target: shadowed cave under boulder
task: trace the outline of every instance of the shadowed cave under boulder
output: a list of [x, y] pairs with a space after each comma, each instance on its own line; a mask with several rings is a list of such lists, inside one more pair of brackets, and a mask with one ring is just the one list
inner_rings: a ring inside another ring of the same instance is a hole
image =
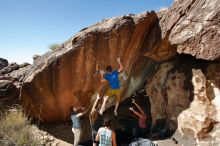
[[[176, 132], [178, 126], [177, 119], [180, 113], [188, 108], [193, 100], [194, 97], [192, 79], [193, 78], [192, 69], [200, 69], [205, 75], [207, 71], [206, 71], [210, 64], [208, 61], [195, 59], [195, 58], [188, 55], [177, 55], [169, 60], [160, 64], [157, 68], [152, 76], [157, 76], [158, 72], [165, 74], [167, 79], [163, 83], [160, 93], [162, 94], [162, 103], [156, 102], [154, 98], [161, 97], [156, 94], [154, 89], [148, 93], [146, 91], [149, 86], [155, 79], [151, 77], [151, 80], [146, 80], [144, 84], [140, 89], [135, 91], [130, 97], [121, 102], [118, 111], [118, 115], [116, 118], [113, 113], [114, 106], [107, 109], [104, 113], [104, 117], [110, 117], [113, 123], [112, 126], [115, 130], [117, 134], [117, 143], [121, 145], [130, 143], [136, 137], [138, 137], [137, 133], [138, 127], [138, 120], [131, 113], [128, 108], [132, 105], [131, 103], [131, 99], [135, 99], [137, 102], [144, 110], [147, 115], [147, 127], [148, 131], [146, 137], [149, 139], [156, 140], [171, 139], [173, 136], [180, 143], [194, 143], [194, 139], [190, 139], [186, 135], [184, 141]], [[64, 136], [61, 135], [50, 126], [45, 125], [44, 129], [54, 136], [64, 140], [71, 143], [72, 142], [71, 123], [68, 123], [67, 129], [69, 134]], [[91, 144], [90, 126], [88, 117], [82, 118], [83, 128], [83, 132], [82, 138], [86, 140], [82, 144]], [[182, 90], [178, 91], [181, 92], [187, 92], [186, 97], [177, 96], [175, 99], [168, 98], [169, 92], [178, 92], [177, 88], [176, 90], [172, 88], [173, 85], [181, 87]], [[163, 110], [159, 110], [152, 117], [152, 108], [151, 101], [155, 109], [162, 108]], [[172, 68], [167, 69], [166, 67], [162, 68], [160, 67], [168, 64], [172, 64]], [[167, 104], [171, 102], [175, 101], [175, 104], [171, 105]], [[174, 106], [172, 110], [170, 112], [170, 106]], [[159, 79], [156, 79], [157, 83], [160, 84]], [[164, 69], [166, 71], [161, 72], [160, 69]], [[181, 84], [177, 81], [182, 80]], [[150, 96], [147, 96], [153, 94], [156, 96]], [[177, 102], [185, 101], [186, 102], [179, 103]], [[163, 78], [163, 75], [158, 77]], [[173, 82], [169, 83], [171, 79]], [[157, 118], [157, 116], [160, 117], [162, 118]], [[177, 75], [181, 74], [182, 76]], [[179, 85], [175, 84], [179, 83]], [[157, 86], [156, 84], [153, 85]], [[155, 123], [152, 122], [155, 121]]]

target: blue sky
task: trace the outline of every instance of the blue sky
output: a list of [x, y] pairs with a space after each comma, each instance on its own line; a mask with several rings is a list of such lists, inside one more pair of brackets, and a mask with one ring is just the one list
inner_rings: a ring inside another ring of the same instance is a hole
[[65, 41], [82, 29], [100, 21], [105, 18], [110, 18], [115, 16], [119, 16], [127, 14], [136, 14], [147, 11], [158, 10], [164, 7], [170, 7], [174, 0], [0, 0], [0, 57], [6, 59], [10, 62], [15, 62], [19, 63], [27, 62], [32, 63], [32, 56], [36, 54], [42, 55], [48, 51], [48, 45], [55, 43], [61, 43]]

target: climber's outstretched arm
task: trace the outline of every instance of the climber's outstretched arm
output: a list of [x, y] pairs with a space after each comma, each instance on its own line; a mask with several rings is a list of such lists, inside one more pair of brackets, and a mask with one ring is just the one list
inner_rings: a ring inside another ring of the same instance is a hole
[[123, 72], [123, 65], [122, 65], [120, 57], [116, 59], [118, 60], [117, 61], [119, 65], [118, 73], [119, 71], [119, 74], [122, 70]]
[[136, 116], [141, 117], [141, 114], [134, 110], [133, 107], [130, 107], [129, 110], [133, 112]]
[[101, 75], [101, 83], [102, 83], [106, 81], [104, 78], [104, 74], [105, 72], [104, 71], [100, 71]]
[[136, 103], [134, 99], [132, 99], [132, 103], [136, 106], [141, 113], [145, 113], [144, 112], [140, 106]]

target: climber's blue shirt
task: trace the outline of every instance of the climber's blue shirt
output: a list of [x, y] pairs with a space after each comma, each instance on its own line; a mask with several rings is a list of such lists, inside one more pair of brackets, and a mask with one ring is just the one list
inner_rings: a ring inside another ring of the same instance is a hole
[[118, 70], [115, 70], [111, 73], [107, 73], [104, 75], [104, 79], [108, 81], [111, 88], [114, 89], [119, 89], [120, 87], [120, 83], [118, 78], [119, 72], [118, 74]]

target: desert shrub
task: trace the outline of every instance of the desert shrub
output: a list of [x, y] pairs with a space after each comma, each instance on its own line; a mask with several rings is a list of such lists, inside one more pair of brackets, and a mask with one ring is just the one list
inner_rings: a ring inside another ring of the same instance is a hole
[[29, 120], [28, 120], [23, 111], [22, 108], [18, 107], [14, 108], [13, 108], [6, 110], [8, 111], [2, 111], [0, 117], [0, 145], [9, 146], [35, 146], [39, 145], [40, 141], [35, 135]]
[[56, 43], [52, 43], [54, 44], [49, 45], [49, 49], [51, 50], [55, 50], [59, 48], [60, 44]]

